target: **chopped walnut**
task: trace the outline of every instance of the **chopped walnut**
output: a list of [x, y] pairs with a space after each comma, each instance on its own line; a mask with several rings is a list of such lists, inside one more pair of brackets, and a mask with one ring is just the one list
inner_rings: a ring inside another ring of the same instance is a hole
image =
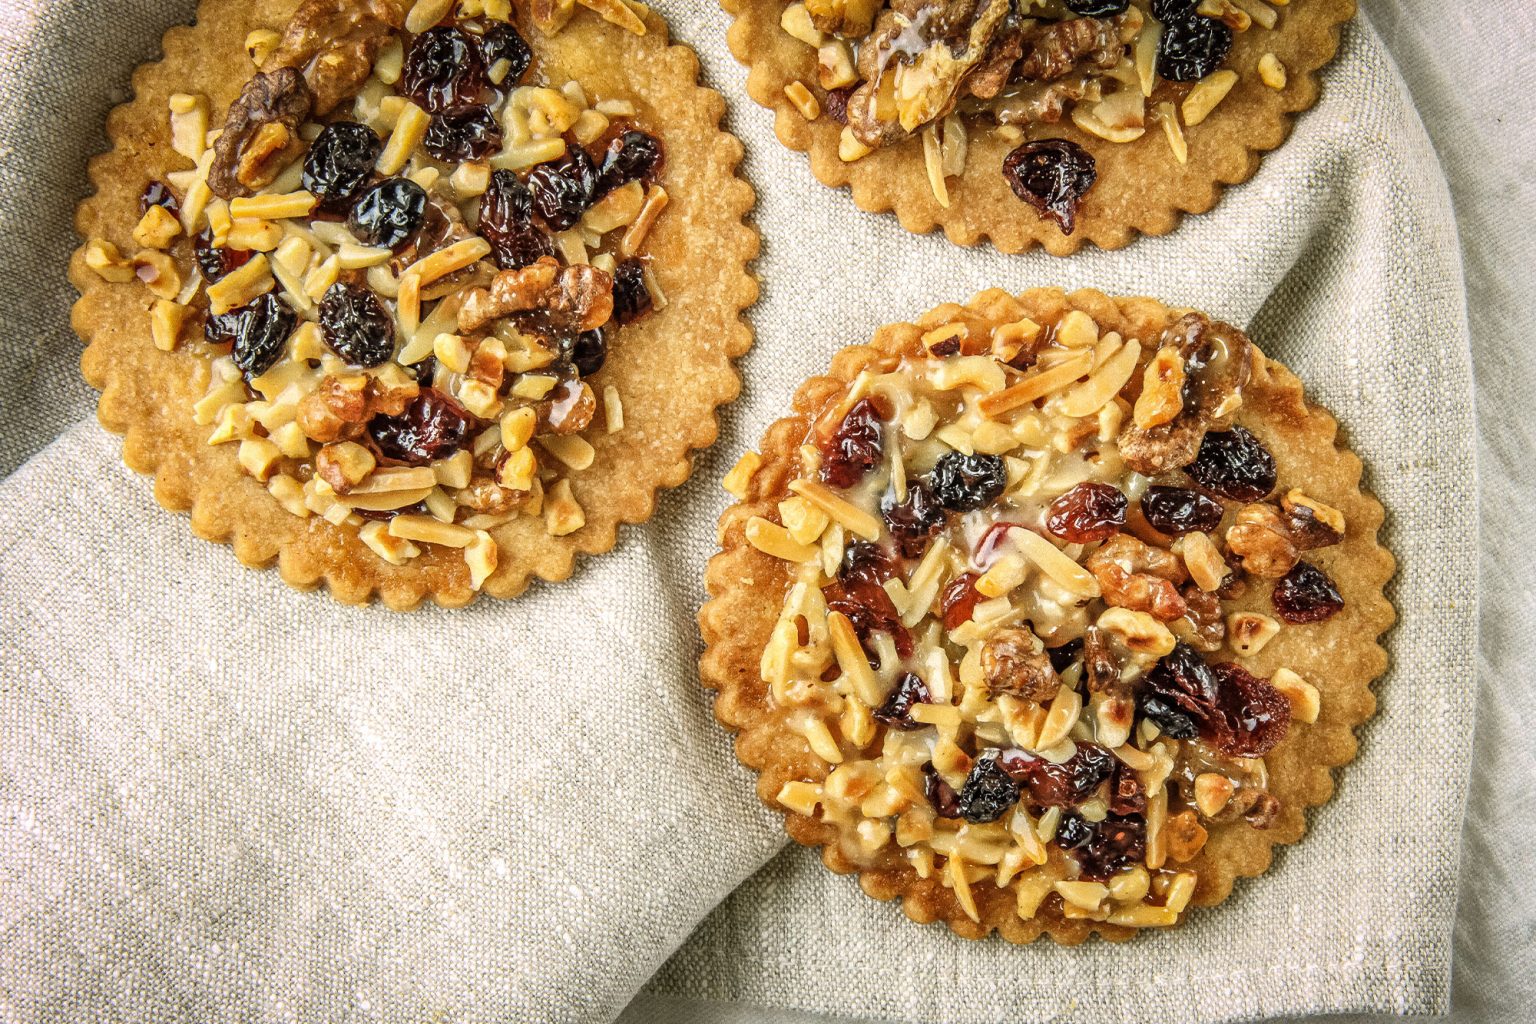
[[1226, 634], [1226, 626], [1222, 614], [1220, 597], [1215, 593], [1206, 592], [1191, 584], [1180, 591], [1186, 603], [1186, 615], [1170, 625], [1177, 637], [1196, 649], [1206, 652], [1214, 652], [1220, 649]]
[[1120, 664], [1106, 631], [1095, 625], [1088, 627], [1083, 637], [1083, 653], [1084, 675], [1088, 690], [1092, 693], [1117, 693], [1125, 690]]
[[820, 31], [848, 36], [862, 36], [873, 28], [875, 16], [882, 5], [882, 0], [806, 0], [805, 6], [812, 22]]
[[1275, 579], [1283, 576], [1297, 564], [1300, 554], [1280, 513], [1271, 504], [1253, 503], [1240, 509], [1233, 524], [1225, 534], [1229, 549], [1240, 558], [1244, 569], [1256, 576]]
[[1281, 500], [1286, 526], [1293, 542], [1302, 551], [1333, 545], [1342, 542], [1345, 530], [1344, 516], [1336, 509], [1310, 498], [1298, 489], [1291, 489]]
[[1003, 694], [1043, 703], [1054, 697], [1060, 688], [1061, 682], [1039, 640], [1028, 630], [1013, 628], [999, 629], [983, 646], [981, 656], [982, 671], [989, 690], [994, 697]]
[[577, 433], [589, 425], [596, 411], [596, 400], [593, 390], [586, 382], [574, 378], [560, 381], [537, 406], [539, 432], [560, 435]]
[[1165, 622], [1178, 619], [1186, 613], [1187, 605], [1177, 587], [1189, 579], [1180, 559], [1170, 552], [1155, 548], [1125, 534], [1118, 534], [1102, 545], [1083, 564], [1098, 580], [1105, 603], [1113, 607], [1123, 607], [1146, 612]]
[[361, 435], [364, 426], [375, 414], [400, 415], [421, 390], [415, 383], [393, 388], [379, 379], [358, 375], [342, 377], [327, 374], [315, 391], [300, 402], [297, 417], [300, 428], [313, 440], [324, 442], [355, 439]]
[[1026, 30], [1022, 41], [1027, 54], [1016, 67], [1014, 78], [1027, 81], [1050, 81], [1062, 78], [1075, 71], [1087, 69], [1106, 70], [1114, 68], [1122, 57], [1121, 25], [1128, 15], [1123, 13], [1113, 18], [1077, 17], [1059, 21], [1041, 22]]
[[1188, 313], [1163, 332], [1161, 347], [1174, 347], [1184, 363], [1185, 377], [1182, 408], [1176, 417], [1161, 425], [1144, 429], [1134, 418], [1123, 427], [1117, 443], [1122, 457], [1131, 470], [1153, 477], [1186, 466], [1196, 458], [1207, 430], [1226, 430], [1241, 403], [1241, 390], [1250, 376], [1251, 343], [1240, 330], [1197, 313]]
[[1204, 846], [1208, 835], [1207, 830], [1199, 823], [1197, 811], [1191, 809], [1187, 809], [1176, 814], [1170, 815], [1164, 825], [1164, 833], [1168, 858], [1178, 862], [1186, 862], [1197, 856]]
[[1255, 829], [1267, 829], [1278, 815], [1280, 808], [1279, 800], [1263, 789], [1245, 787], [1237, 790], [1227, 808], [1236, 816], [1241, 816]]
[[388, 0], [308, 0], [294, 13], [278, 46], [263, 64], [263, 70], [294, 69], [301, 71], [313, 97], [315, 114], [326, 114], [343, 101], [354, 96], [370, 75], [379, 50], [404, 23], [398, 6]]
[[477, 513], [493, 515], [503, 515], [515, 511], [528, 498], [528, 492], [503, 487], [489, 477], [477, 476], [465, 487], [459, 489], [454, 495], [458, 504]]
[[544, 257], [529, 267], [499, 272], [488, 289], [475, 289], [469, 292], [459, 312], [459, 330], [464, 333], [474, 333], [493, 320], [520, 312], [543, 310], [560, 326], [575, 331], [594, 330], [609, 321], [613, 311], [613, 278], [607, 272], [587, 264], [562, 267], [552, 257]]
[[209, 173], [208, 185], [215, 194], [226, 199], [245, 196], [271, 183], [282, 170], [303, 152], [304, 144], [298, 133], [299, 126], [310, 116], [313, 106], [312, 96], [302, 76], [292, 68], [279, 68], [271, 73], [258, 73], [248, 81], [240, 96], [230, 107], [223, 130], [215, 145], [215, 157]]

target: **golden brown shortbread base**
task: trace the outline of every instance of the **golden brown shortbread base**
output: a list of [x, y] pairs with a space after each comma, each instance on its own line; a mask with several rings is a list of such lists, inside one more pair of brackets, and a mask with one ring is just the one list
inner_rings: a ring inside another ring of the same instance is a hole
[[[815, 51], [778, 27], [783, 0], [720, 0], [735, 19], [727, 37], [735, 57], [749, 67], [748, 92], [757, 103], [774, 111], [776, 135], [787, 148], [808, 153], [814, 176], [830, 187], [849, 186], [856, 205], [869, 212], [894, 212], [903, 228], [922, 235], [941, 227], [952, 242], [969, 247], [988, 239], [1000, 252], [1015, 253], [1041, 246], [1054, 255], [1070, 255], [1089, 243], [1105, 249], [1122, 248], [1139, 235], [1163, 235], [1175, 229], [1185, 213], [1203, 213], [1215, 206], [1226, 186], [1242, 183], [1258, 172], [1262, 154], [1280, 146], [1290, 132], [1295, 115], [1315, 105], [1320, 91], [1316, 72], [1335, 56], [1342, 25], [1355, 15], [1355, 0], [1295, 0], [1283, 9], [1277, 29], [1237, 33], [1226, 67], [1240, 72], [1239, 82], [1204, 122], [1187, 130], [1189, 163], [1177, 164], [1161, 126], [1149, 123], [1144, 136], [1130, 143], [1110, 143], [1082, 131], [1067, 118], [1040, 135], [1065, 138], [1083, 145], [1097, 160], [1098, 180], [1081, 203], [1073, 235], [1066, 235], [1013, 194], [1001, 173], [1002, 160], [1012, 147], [991, 133], [973, 133], [964, 175], [949, 180], [951, 206], [945, 210], [931, 194], [920, 138], [912, 138], [877, 151], [854, 163], [844, 163], [837, 154], [841, 127], [826, 117], [808, 123], [784, 94], [784, 87], [796, 79], [815, 83]], [[1255, 69], [1264, 52], [1274, 52], [1288, 70], [1288, 84], [1279, 91], [1262, 84]]]
[[[633, 98], [643, 121], [657, 127], [668, 149], [662, 179], [672, 201], [647, 240], [668, 307], [624, 329], [595, 384], [617, 384], [624, 403], [625, 428], [617, 434], [591, 432], [597, 452], [593, 467], [571, 476], [573, 494], [586, 512], [586, 526], [567, 537], [548, 536], [542, 517], [522, 517], [492, 531], [501, 549], [499, 566], [482, 590], [499, 598], [518, 595], [534, 576], [553, 581], [569, 577], [576, 554], [598, 554], [614, 547], [619, 524], [643, 522], [651, 517], [658, 488], [679, 486], [691, 473], [691, 451], [713, 444], [717, 434], [716, 409], [737, 396], [741, 382], [732, 362], [749, 348], [753, 335], [740, 314], [758, 297], [758, 283], [746, 268], [759, 252], [759, 234], [744, 222], [756, 194], [735, 172], [743, 154], [739, 141], [719, 128], [725, 105], [721, 95], [698, 84], [699, 65], [692, 48], [670, 44], [661, 17], [647, 13], [647, 36], [636, 37], [581, 8], [568, 28], [554, 38], [526, 30], [538, 59], [580, 80], [597, 94]], [[377, 596], [391, 608], [409, 609], [428, 597], [444, 606], [463, 606], [475, 598], [461, 551], [430, 546], [404, 567], [387, 564], [361, 543], [356, 530], [293, 516], [237, 464], [235, 445], [208, 446], [209, 428], [194, 424], [191, 405], [205, 392], [207, 360], [191, 351], [161, 352], [151, 342], [147, 310], [152, 300], [138, 283], [109, 284], [90, 271], [77, 250], [69, 277], [81, 293], [71, 320], [86, 345], [81, 365], [86, 380], [101, 390], [97, 416], [108, 429], [124, 434], [124, 462], [155, 477], [155, 498], [168, 509], [190, 512], [193, 531], [204, 539], [231, 543], [239, 560], [252, 568], [277, 563], [283, 579], [302, 590], [324, 584], [339, 601], [359, 605]], [[202, 91], [220, 114], [253, 72], [242, 42], [251, 29], [284, 26], [299, 0], [202, 0], [195, 26], [171, 28], [163, 37], [163, 60], [139, 67], [132, 78], [136, 97], [108, 116], [111, 151], [92, 159], [88, 173], [97, 191], [77, 209], [76, 228], [83, 238], [105, 237], [131, 256], [139, 193], [149, 180], [190, 165], [170, 148], [166, 104], [172, 91]]]
[[[1260, 437], [1277, 459], [1282, 487], [1296, 487], [1343, 512], [1349, 527], [1343, 543], [1307, 554], [1332, 577], [1346, 601], [1343, 611], [1324, 623], [1285, 627], [1257, 656], [1239, 659], [1224, 646], [1224, 656], [1265, 677], [1284, 665], [1318, 687], [1323, 701], [1316, 724], [1293, 723], [1286, 740], [1267, 756], [1272, 791], [1283, 807], [1270, 829], [1257, 831], [1242, 821], [1211, 827], [1203, 853], [1186, 865], [1200, 876], [1192, 903], [1209, 907], [1227, 898], [1235, 878], [1258, 875], [1269, 867], [1273, 845], [1295, 843], [1306, 830], [1306, 809], [1327, 802], [1333, 791], [1332, 769], [1354, 759], [1354, 729], [1374, 714], [1375, 700], [1369, 685], [1387, 668], [1387, 655], [1377, 640], [1396, 618], [1382, 590], [1395, 571], [1395, 559], [1376, 540], [1384, 515], [1381, 504], [1361, 489], [1362, 462], [1337, 440], [1337, 422], [1328, 412], [1306, 401], [1300, 380], [1274, 360], [1260, 359], [1236, 421]], [[982, 883], [972, 887], [981, 922], [973, 922], [938, 877], [922, 879], [891, 846], [870, 866], [852, 862], [838, 847], [836, 826], [786, 810], [774, 799], [786, 780], [824, 780], [830, 767], [813, 754], [802, 735], [782, 726], [758, 666], [791, 581], [787, 565], [747, 544], [743, 527], [753, 515], [771, 516], [798, 472], [798, 451], [816, 414], [873, 360], [918, 350], [921, 330], [910, 323], [882, 326], [870, 345], [844, 348], [832, 360], [830, 375], [807, 380], [794, 397], [792, 415], [773, 424], [763, 437], [761, 464], [746, 499], [724, 511], [718, 528], [722, 549], [707, 565], [708, 601], [698, 614], [706, 648], [700, 664], [703, 684], [716, 691], [715, 716], [735, 733], [738, 759], [759, 773], [758, 792], [765, 805], [784, 814], [787, 833], [802, 845], [822, 847], [822, 860], [837, 873], [859, 872], [862, 889], [881, 901], [900, 897], [905, 914], [921, 923], [942, 920], [961, 936], [980, 939], [995, 930], [1011, 942], [1031, 942], [1042, 934], [1071, 946], [1097, 932], [1109, 940], [1129, 939], [1135, 929], [1062, 917], [1058, 901], [1048, 900], [1034, 920], [1019, 919], [1013, 892]], [[1018, 296], [1031, 320], [1051, 323], [1068, 308], [1082, 309], [1108, 330], [1130, 337], [1153, 337], [1174, 316], [1167, 306], [1148, 298], [1110, 298], [1098, 292], [1035, 289]], [[1270, 612], [1270, 581], [1253, 580], [1246, 596], [1225, 609]], [[980, 311], [998, 291], [976, 296], [967, 306]]]

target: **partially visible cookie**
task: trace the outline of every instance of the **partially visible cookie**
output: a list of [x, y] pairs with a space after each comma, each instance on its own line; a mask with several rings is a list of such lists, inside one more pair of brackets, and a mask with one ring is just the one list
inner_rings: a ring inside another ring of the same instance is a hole
[[1355, 13], [1352, 0], [1046, 0], [720, 0], [735, 19], [728, 36], [734, 54], [750, 68], [748, 88], [754, 100], [776, 112], [776, 132], [785, 146], [808, 153], [814, 174], [827, 186], [850, 186], [855, 202], [866, 211], [893, 211], [906, 229], [922, 234], [940, 226], [954, 243], [971, 246], [986, 238], [1005, 253], [1040, 245], [1055, 255], [1072, 254], [1086, 242], [1110, 249], [1126, 245], [1138, 234], [1167, 234], [1185, 213], [1201, 213], [1215, 205], [1224, 186], [1245, 181], [1257, 171], [1261, 154], [1283, 143], [1294, 115], [1316, 103], [1318, 71], [1336, 52], [1340, 27]]
[[1383, 509], [1360, 488], [1361, 462], [1337, 441], [1334, 418], [1304, 399], [1300, 382], [1233, 327], [1153, 301], [1039, 289], [1015, 297], [996, 290], [879, 331], [871, 345], [845, 349], [795, 396], [794, 415], [775, 424], [725, 481], [740, 501], [724, 513], [700, 623], [707, 646], [700, 670], [766, 804], [784, 812], [788, 833], [881, 900], [898, 897], [915, 921], [945, 920], [959, 935], [1076, 943], [1096, 932], [1112, 940], [1181, 921], [1188, 907], [1220, 903], [1237, 877], [1262, 873], [1275, 845], [1299, 839], [1307, 810], [1332, 794], [1331, 769], [1354, 757], [1353, 730], [1375, 710], [1370, 685], [1387, 664], [1377, 638], [1395, 618], [1383, 591], [1395, 564], [1376, 539]]
[[254, 567], [278, 561], [284, 580], [304, 589], [323, 583], [343, 602], [463, 605], [479, 593], [516, 596], [532, 578], [565, 579], [577, 554], [611, 549], [620, 524], [649, 518], [656, 491], [687, 479], [691, 452], [716, 438], [715, 409], [740, 390], [732, 362], [751, 342], [740, 312], [756, 299], [757, 233], [742, 222], [755, 196], [735, 173], [742, 147], [719, 127], [724, 100], [698, 84], [698, 61], [690, 48], [670, 44], [660, 16], [619, 0], [541, 0], [515, 9], [505, 0], [203, 0], [196, 26], [166, 33], [164, 59], [135, 73], [136, 98], [109, 117], [113, 148], [90, 165], [97, 193], [79, 207], [77, 228], [88, 241], [71, 262], [85, 377], [101, 390], [100, 420], [125, 435], [124, 460], [156, 478], [156, 497]]

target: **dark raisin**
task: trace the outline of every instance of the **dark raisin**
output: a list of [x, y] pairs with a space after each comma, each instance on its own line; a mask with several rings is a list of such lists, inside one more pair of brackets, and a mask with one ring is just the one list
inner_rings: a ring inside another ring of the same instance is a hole
[[1278, 581], [1271, 596], [1273, 604], [1282, 621], [1293, 624], [1315, 623], [1330, 618], [1344, 607], [1344, 599], [1331, 579], [1321, 568], [1302, 560]]
[[349, 215], [348, 228], [365, 245], [395, 248], [413, 236], [421, 226], [425, 217], [428, 198], [421, 186], [406, 178], [391, 178], [369, 187], [360, 194]]
[[913, 649], [911, 634], [902, 624], [894, 604], [882, 584], [896, 575], [896, 566], [879, 546], [859, 540], [848, 546], [836, 581], [826, 589], [828, 607], [847, 616], [866, 651], [875, 654], [868, 642], [874, 632], [884, 632], [892, 636], [898, 655], [907, 657]]
[[1060, 496], [1049, 506], [1045, 527], [1054, 535], [1071, 543], [1085, 543], [1104, 540], [1120, 531], [1126, 523], [1127, 499], [1123, 493], [1108, 483], [1082, 482]]
[[987, 505], [1001, 495], [1006, 485], [1006, 466], [1001, 456], [984, 454], [968, 455], [958, 452], [948, 452], [939, 458], [931, 473], [930, 484], [940, 503], [947, 509], [957, 512], [973, 511]]
[[471, 38], [458, 28], [445, 26], [430, 29], [415, 38], [406, 55], [398, 88], [400, 92], [431, 113], [478, 102], [486, 85], [483, 65], [479, 49]]
[[932, 704], [932, 696], [925, 682], [915, 674], [909, 672], [903, 674], [880, 707], [872, 713], [876, 719], [898, 729], [907, 730], [918, 728], [920, 724], [911, 718], [910, 713], [914, 704]]
[[428, 154], [435, 159], [446, 162], [461, 162], [481, 160], [500, 148], [502, 140], [501, 125], [486, 106], [466, 106], [449, 109], [433, 115], [429, 123], [422, 143]]
[[211, 226], [202, 230], [194, 239], [194, 259], [199, 272], [206, 282], [211, 284], [221, 279], [250, 260], [253, 254], [248, 250], [214, 246]]
[[1084, 648], [1084, 639], [1079, 637], [1057, 647], [1047, 649], [1047, 654], [1050, 660], [1052, 667], [1058, 674], [1063, 672], [1075, 662], [1082, 660]]
[[[1216, 673], [1193, 647], [1180, 641], [1169, 654], [1165, 656], [1144, 676], [1141, 684], [1144, 712], [1163, 728], [1158, 716], [1166, 708], [1182, 713], [1203, 731], [1216, 715], [1219, 698], [1219, 685]], [[1158, 698], [1162, 703], [1153, 710], [1147, 710], [1151, 698]]]
[[1257, 437], [1243, 427], [1235, 426], [1229, 431], [1206, 433], [1196, 458], [1185, 469], [1198, 485], [1218, 495], [1234, 500], [1248, 502], [1258, 502], [1274, 490], [1277, 480], [1277, 466], [1272, 455]]
[[996, 821], [1019, 800], [1019, 786], [999, 762], [1000, 751], [994, 748], [988, 750], [976, 759], [960, 793], [958, 808], [962, 817], [970, 823], [977, 824]]
[[1153, 5], [1154, 14], [1163, 24], [1156, 67], [1158, 74], [1170, 81], [1186, 82], [1198, 80], [1219, 69], [1231, 49], [1233, 38], [1232, 30], [1221, 21], [1199, 15], [1196, 10], [1195, 0], [1163, 0]]
[[602, 328], [579, 334], [567, 342], [562, 338], [562, 348], [566, 349], [566, 357], [581, 377], [590, 377], [596, 374], [605, 363], [608, 349], [606, 335]]
[[1065, 6], [1076, 15], [1090, 17], [1111, 17], [1125, 12], [1129, 4], [1129, 0], [1065, 0]]
[[450, 396], [434, 388], [424, 387], [403, 413], [397, 416], [376, 415], [368, 423], [369, 434], [382, 455], [392, 460], [413, 465], [423, 465], [451, 454], [465, 445], [469, 437], [471, 418], [469, 413]]
[[1290, 700], [1266, 680], [1254, 676], [1236, 664], [1224, 663], [1214, 666], [1221, 690], [1220, 709], [1224, 727], [1211, 737], [1214, 746], [1229, 757], [1255, 758], [1267, 754], [1284, 739], [1288, 731], [1291, 714]]
[[946, 586], [941, 599], [942, 619], [945, 630], [952, 631], [958, 628], [973, 617], [975, 605], [979, 602], [981, 596], [974, 586], [979, 577], [976, 573], [966, 572], [956, 577]]
[[344, 209], [368, 183], [374, 171], [374, 166], [382, 147], [382, 140], [372, 128], [358, 122], [341, 121], [326, 125], [305, 155], [301, 186], [317, 196], [322, 208], [333, 211]]
[[947, 517], [947, 512], [934, 495], [928, 485], [919, 480], [908, 481], [906, 498], [900, 502], [896, 500], [894, 491], [888, 489], [881, 499], [881, 515], [903, 555], [908, 558], [918, 558], [925, 552], [929, 540], [941, 530]]
[[416, 380], [424, 386], [431, 386], [434, 382], [438, 364], [434, 355], [429, 355], [413, 367]]
[[247, 305], [223, 314], [211, 315], [205, 325], [205, 338], [213, 344], [232, 344], [231, 357], [248, 379], [264, 374], [281, 356], [287, 341], [297, 324], [297, 315], [274, 294], [269, 292]]
[[563, 231], [573, 227], [596, 199], [596, 170], [589, 155], [581, 147], [572, 147], [558, 159], [538, 165], [529, 174], [528, 185], [532, 193], [533, 209], [552, 231]]
[[631, 182], [652, 180], [661, 166], [664, 158], [662, 144], [657, 138], [643, 131], [631, 129], [622, 132], [611, 141], [604, 153], [598, 175], [597, 195], [601, 196]]
[[[1086, 826], [1087, 836], [1073, 845], [1073, 856], [1077, 860], [1081, 877], [1104, 882], [1126, 867], [1142, 860], [1145, 854], [1146, 830], [1145, 820], [1141, 816], [1109, 814], [1102, 821]], [[1064, 816], [1062, 824], [1067, 824]]]
[[1072, 757], [1060, 764], [1021, 750], [1006, 751], [1000, 757], [1002, 765], [1023, 789], [1030, 803], [1040, 807], [1068, 807], [1077, 805], [1088, 799], [1115, 770], [1117, 760], [1106, 748], [1090, 743], [1079, 743]]
[[395, 347], [395, 321], [375, 294], [364, 287], [338, 282], [327, 291], [319, 307], [319, 323], [326, 342], [338, 355], [352, 365], [362, 367], [378, 366], [391, 358]]
[[890, 579], [897, 578], [897, 565], [878, 544], [861, 540], [855, 540], [847, 545], [838, 573], [838, 580], [846, 584], [868, 584], [878, 587]]
[[1162, 697], [1143, 692], [1138, 698], [1138, 709], [1142, 716], [1156, 724], [1163, 733], [1175, 739], [1194, 739], [1198, 734], [1198, 727], [1195, 719], [1179, 709], [1170, 701]]
[[516, 174], [508, 170], [497, 170], [492, 175], [487, 189], [480, 201], [478, 231], [492, 247], [492, 257], [499, 269], [508, 270], [525, 267], [554, 252], [551, 240], [534, 222], [532, 193]]
[[847, 114], [847, 106], [850, 98], [856, 89], [856, 84], [827, 91], [823, 107], [824, 113], [838, 124], [846, 125], [848, 121]]
[[1122, 666], [1106, 631], [1097, 625], [1088, 626], [1083, 637], [1083, 677], [1089, 691], [1093, 693], [1101, 693], [1121, 690]]
[[532, 51], [523, 36], [511, 25], [504, 22], [491, 22], [477, 40], [482, 64], [489, 72], [499, 61], [506, 60], [510, 66], [501, 84], [506, 86], [518, 83], [527, 72], [532, 62]]
[[1147, 807], [1146, 790], [1136, 773], [1129, 765], [1117, 761], [1111, 780], [1108, 806], [1111, 813], [1120, 815], [1143, 814]]
[[837, 430], [822, 443], [821, 481], [835, 487], [844, 488], [855, 486], [880, 460], [883, 453], [883, 433], [882, 416], [874, 401], [865, 397], [852, 407]]
[[938, 817], [952, 819], [961, 817], [959, 798], [952, 787], [943, 778], [930, 761], [922, 765], [925, 782], [925, 794]]
[[1223, 516], [1223, 506], [1217, 501], [1194, 489], [1160, 486], [1148, 487], [1141, 500], [1141, 509], [1144, 517], [1152, 528], [1168, 536], [1178, 536], [1195, 532], [1211, 532], [1218, 527]]
[[140, 196], [140, 215], [147, 213], [150, 208], [157, 206], [164, 208], [173, 216], [178, 216], [180, 211], [179, 201], [173, 191], [163, 182], [156, 180], [148, 183]]
[[1055, 842], [1064, 849], [1074, 849], [1090, 841], [1093, 836], [1092, 826], [1076, 813], [1068, 813], [1061, 817], [1055, 835]]
[[613, 273], [613, 297], [614, 305], [613, 320], [622, 325], [630, 323], [651, 312], [653, 301], [644, 279], [645, 264], [638, 258], [629, 258], [618, 264]]
[[1065, 139], [1044, 139], [1025, 143], [1008, 154], [1003, 163], [1003, 174], [1016, 196], [1033, 206], [1042, 217], [1054, 221], [1065, 235], [1070, 235], [1075, 227], [1075, 217], [1081, 200], [1095, 182], [1097, 175], [1094, 157], [1077, 144]]

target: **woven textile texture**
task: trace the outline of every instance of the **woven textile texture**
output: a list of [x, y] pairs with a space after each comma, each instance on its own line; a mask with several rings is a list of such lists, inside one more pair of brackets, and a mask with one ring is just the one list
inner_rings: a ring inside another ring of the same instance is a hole
[[[94, 395], [79, 379], [64, 271], [87, 156], [105, 145], [101, 123], [165, 28], [192, 16], [190, 3], [17, 0], [0, 13], [0, 212], [9, 239], [0, 260], [0, 603], [0, 1021], [610, 1021], [630, 1004], [626, 1020], [802, 1021], [802, 1011], [901, 1021], [1229, 1019], [1328, 1012], [1430, 1012], [1446, 1006], [1464, 795], [1476, 764], [1467, 855], [1497, 862], [1516, 832], [1490, 809], [1531, 799], [1470, 755], [1476, 684], [1531, 647], [1530, 595], [1515, 622], [1488, 620], [1479, 662], [1475, 455], [1514, 482], [1531, 427], [1477, 444], [1460, 255], [1446, 178], [1414, 106], [1450, 122], [1474, 108], [1443, 80], [1410, 97], [1375, 29], [1363, 20], [1350, 27], [1319, 104], [1252, 181], [1169, 237], [1067, 260], [963, 250], [857, 211], [778, 145], [723, 44], [726, 17], [706, 0], [656, 0], [678, 39], [695, 45], [749, 152], [744, 172], [761, 193], [763, 299], [751, 313], [758, 344], [742, 363], [746, 388], [690, 483], [661, 499], [656, 517], [560, 586], [535, 586], [523, 600], [402, 616], [290, 591], [273, 572], [251, 572], [161, 508], [92, 417]], [[784, 842], [698, 688], [694, 621], [724, 472], [837, 347], [979, 289], [1043, 284], [1149, 294], [1243, 323], [1338, 416], [1389, 516], [1384, 538], [1402, 563], [1391, 592], [1403, 620], [1386, 639], [1394, 664], [1377, 688], [1382, 708], [1307, 839], [1190, 926], [1125, 946], [975, 945], [911, 923]], [[1494, 872], [1464, 882], [1457, 965], [1497, 984], [1490, 950], [1519, 936]], [[1515, 588], [1533, 557], [1512, 542], [1522, 522], [1502, 498], [1485, 504], [1484, 584]], [[1511, 409], [1529, 356], [1507, 351], [1478, 384]], [[1407, 12], [1382, 15], [1388, 44], [1428, 48], [1435, 37]], [[1472, 321], [1477, 342], [1523, 311], [1507, 305]], [[1475, 149], [1445, 162], [1453, 187], [1481, 165]], [[1488, 716], [1479, 725], [1514, 746], [1521, 719]]]

